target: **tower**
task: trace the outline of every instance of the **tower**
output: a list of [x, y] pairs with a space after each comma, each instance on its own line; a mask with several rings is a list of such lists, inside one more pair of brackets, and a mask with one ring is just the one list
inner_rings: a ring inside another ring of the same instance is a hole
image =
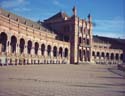
[[70, 57], [70, 62], [73, 63], [77, 64], [78, 62], [78, 31], [79, 17], [77, 15], [77, 9], [75, 5], [72, 10], [73, 11], [73, 15], [71, 19], [72, 23], [71, 25], [72, 27], [72, 31], [70, 37], [70, 48], [71, 52]]

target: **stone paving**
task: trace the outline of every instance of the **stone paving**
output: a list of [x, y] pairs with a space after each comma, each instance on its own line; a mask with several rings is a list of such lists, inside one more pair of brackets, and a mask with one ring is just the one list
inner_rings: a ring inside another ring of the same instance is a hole
[[8, 66], [4, 66], [0, 67], [0, 96], [125, 96], [125, 78], [108, 70], [108, 69], [114, 67], [110, 65], [95, 65], [87, 64], [81, 65], [83, 64], [78, 65], [66, 64], [44, 64], [42, 65], [28, 65]]

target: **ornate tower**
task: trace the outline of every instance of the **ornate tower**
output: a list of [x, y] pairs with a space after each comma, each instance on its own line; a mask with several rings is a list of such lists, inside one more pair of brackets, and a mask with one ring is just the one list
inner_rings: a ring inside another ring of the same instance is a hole
[[79, 18], [77, 16], [77, 10], [75, 6], [74, 6], [72, 10], [73, 11], [73, 15], [71, 19], [72, 23], [72, 30], [70, 38], [70, 48], [71, 52], [70, 57], [70, 62], [73, 63], [78, 63], [78, 26]]

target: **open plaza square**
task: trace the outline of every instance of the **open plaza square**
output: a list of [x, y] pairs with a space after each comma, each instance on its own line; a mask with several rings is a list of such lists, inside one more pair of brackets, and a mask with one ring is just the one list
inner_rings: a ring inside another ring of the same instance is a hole
[[117, 74], [117, 70], [114, 65], [102, 65], [82, 64], [78, 65], [70, 64], [44, 64], [40, 65], [30, 65], [4, 66], [0, 67], [0, 96], [125, 96], [125, 80], [124, 76], [125, 74], [124, 72], [123, 75]]

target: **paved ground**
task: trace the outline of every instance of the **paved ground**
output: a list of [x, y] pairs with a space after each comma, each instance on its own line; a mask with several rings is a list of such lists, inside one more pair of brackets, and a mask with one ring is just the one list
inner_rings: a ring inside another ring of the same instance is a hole
[[109, 65], [89, 65], [85, 64], [85, 65], [57, 64], [47, 64], [45, 65], [33, 65], [13, 66], [6, 66], [0, 67], [0, 96], [125, 96], [125, 78], [109, 70], [109, 68], [113, 67]]

